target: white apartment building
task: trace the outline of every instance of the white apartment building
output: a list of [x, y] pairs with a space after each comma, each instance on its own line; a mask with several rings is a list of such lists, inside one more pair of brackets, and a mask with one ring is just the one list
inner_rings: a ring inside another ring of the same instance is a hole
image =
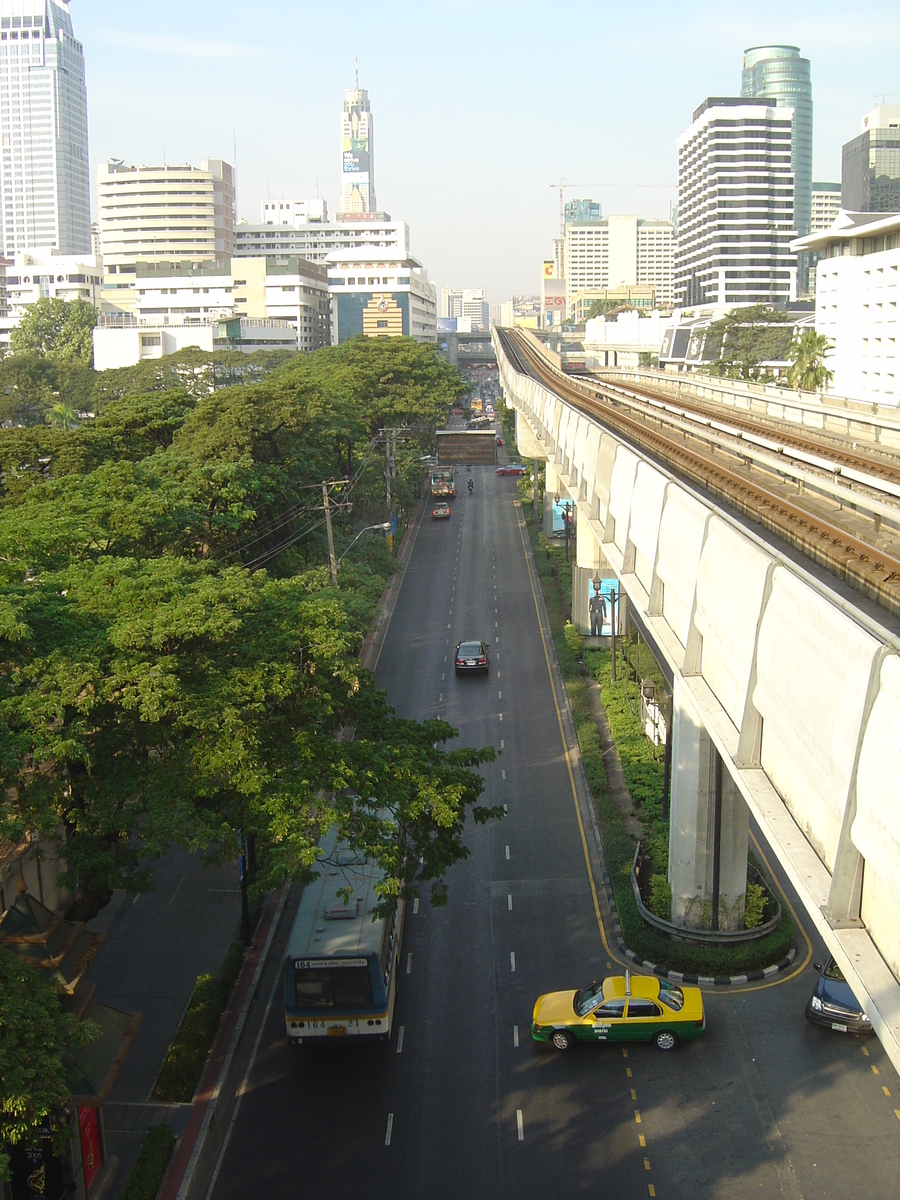
[[0, 0], [0, 134], [3, 140], [0, 167], [0, 253], [8, 256], [31, 249], [53, 249], [64, 255], [91, 254], [87, 100], [83, 48], [75, 38], [67, 0]]
[[796, 299], [797, 275], [796, 255], [789, 248], [794, 237], [794, 179], [791, 166], [793, 109], [772, 105], [766, 99], [707, 98], [694, 113], [692, 123], [679, 138], [678, 237], [675, 255], [675, 303], [689, 307], [702, 304], [769, 304]]
[[[194, 345], [205, 349], [236, 348], [249, 351], [264, 346], [311, 352], [331, 344], [330, 302], [325, 267], [294, 258], [285, 260], [236, 258], [224, 267], [211, 262], [197, 265], [137, 264], [134, 308], [131, 313], [103, 313], [94, 339], [95, 367], [99, 370], [128, 365]], [[200, 331], [192, 341], [191, 330]]]
[[263, 201], [261, 207], [261, 220], [264, 225], [300, 225], [313, 222], [318, 223], [328, 222], [327, 205], [325, 199], [317, 198], [313, 199], [286, 201]]
[[200, 168], [189, 166], [130, 166], [117, 159], [100, 165], [98, 172], [98, 230], [105, 275], [103, 296], [104, 306], [115, 311], [133, 311], [137, 264], [227, 262], [233, 252], [235, 191], [233, 168], [221, 160], [207, 159]]
[[674, 257], [674, 227], [671, 221], [642, 219], [630, 214], [614, 214], [594, 222], [566, 222], [564, 251], [564, 271], [567, 315], [572, 316], [575, 294], [584, 290], [617, 288], [621, 286], [648, 285], [655, 287], [657, 305], [671, 307], [673, 299]]
[[336, 344], [360, 335], [371, 337], [409, 336], [417, 341], [434, 343], [437, 339], [437, 291], [419, 261], [411, 256], [374, 255], [369, 251], [337, 252], [328, 257], [328, 283], [333, 305], [333, 340]]
[[17, 326], [29, 307], [41, 299], [59, 299], [69, 302], [80, 299], [98, 309], [102, 284], [102, 266], [94, 256], [69, 256], [36, 251], [16, 253], [11, 259], [1, 260], [3, 279], [0, 289], [0, 354], [8, 349], [10, 332]]
[[816, 332], [829, 338], [835, 346], [827, 365], [835, 373], [830, 389], [840, 396], [885, 405], [900, 405], [900, 358], [897, 351], [900, 338], [900, 213], [856, 213], [841, 211], [830, 229], [795, 240], [794, 250], [818, 253], [815, 324]]
[[[278, 256], [297, 256], [315, 263], [325, 263], [329, 255], [336, 251], [347, 253], [357, 250], [368, 250], [384, 255], [407, 257], [410, 252], [409, 230], [405, 222], [392, 220], [388, 214], [378, 213], [355, 216], [345, 215], [334, 221], [311, 219], [303, 220], [302, 206], [297, 217], [295, 208], [295, 219], [293, 223], [267, 218], [260, 224], [239, 223], [235, 228], [235, 255], [239, 257]], [[311, 205], [311, 200], [299, 204]]]
[[811, 215], [810, 232], [814, 233], [829, 229], [837, 218], [841, 205], [841, 184], [836, 182], [827, 183], [819, 182], [813, 182], [811, 196]]

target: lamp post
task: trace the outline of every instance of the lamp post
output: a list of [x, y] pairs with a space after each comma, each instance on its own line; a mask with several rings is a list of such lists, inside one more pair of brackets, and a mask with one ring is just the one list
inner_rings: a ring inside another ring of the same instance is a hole
[[363, 527], [355, 536], [335, 562], [335, 570], [342, 560], [362, 534], [368, 531], [380, 530], [384, 532], [390, 531], [392, 527], [390, 521], [387, 521]]

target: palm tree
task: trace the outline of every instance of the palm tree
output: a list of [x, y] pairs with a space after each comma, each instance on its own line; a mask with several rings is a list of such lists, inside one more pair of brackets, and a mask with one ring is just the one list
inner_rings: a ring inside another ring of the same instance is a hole
[[65, 431], [75, 429], [78, 424], [78, 411], [68, 402], [60, 399], [51, 408], [47, 414], [46, 419], [50, 424]]
[[806, 329], [796, 335], [791, 344], [789, 355], [791, 365], [788, 371], [788, 382], [795, 390], [817, 391], [826, 390], [833, 378], [833, 372], [826, 367], [825, 360], [835, 345], [824, 335], [819, 334], [813, 329]]

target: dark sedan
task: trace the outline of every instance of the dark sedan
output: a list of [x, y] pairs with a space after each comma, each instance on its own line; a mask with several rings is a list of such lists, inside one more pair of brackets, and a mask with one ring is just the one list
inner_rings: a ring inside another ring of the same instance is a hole
[[863, 1033], [872, 1031], [871, 1024], [834, 959], [830, 957], [825, 964], [814, 964], [820, 975], [805, 1011], [806, 1018], [811, 1022], [839, 1032]]
[[455, 670], [457, 674], [473, 672], [489, 672], [489, 656], [487, 643], [480, 641], [463, 641], [457, 644], [455, 655]]

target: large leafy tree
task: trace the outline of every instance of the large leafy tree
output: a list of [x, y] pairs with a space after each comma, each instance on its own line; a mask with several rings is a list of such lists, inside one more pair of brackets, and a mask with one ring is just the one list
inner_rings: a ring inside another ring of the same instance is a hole
[[791, 340], [792, 320], [790, 313], [759, 305], [733, 309], [721, 320], [709, 324], [704, 343], [703, 357], [711, 374], [732, 378], [756, 381], [773, 378], [772, 364], [786, 360]]
[[0, 945], [0, 1141], [0, 1180], [9, 1179], [9, 1146], [36, 1144], [49, 1131], [61, 1144], [69, 1137], [65, 1109], [69, 1095], [67, 1085], [67, 1057], [89, 1043], [95, 1034], [95, 1027], [89, 1022], [76, 1022], [61, 1010], [59, 996], [37, 967]]
[[69, 361], [78, 360], [89, 365], [93, 360], [93, 331], [98, 319], [97, 310], [85, 300], [66, 301], [58, 298], [42, 298], [30, 306], [10, 336], [10, 347], [13, 353], [32, 352], [54, 361]]

